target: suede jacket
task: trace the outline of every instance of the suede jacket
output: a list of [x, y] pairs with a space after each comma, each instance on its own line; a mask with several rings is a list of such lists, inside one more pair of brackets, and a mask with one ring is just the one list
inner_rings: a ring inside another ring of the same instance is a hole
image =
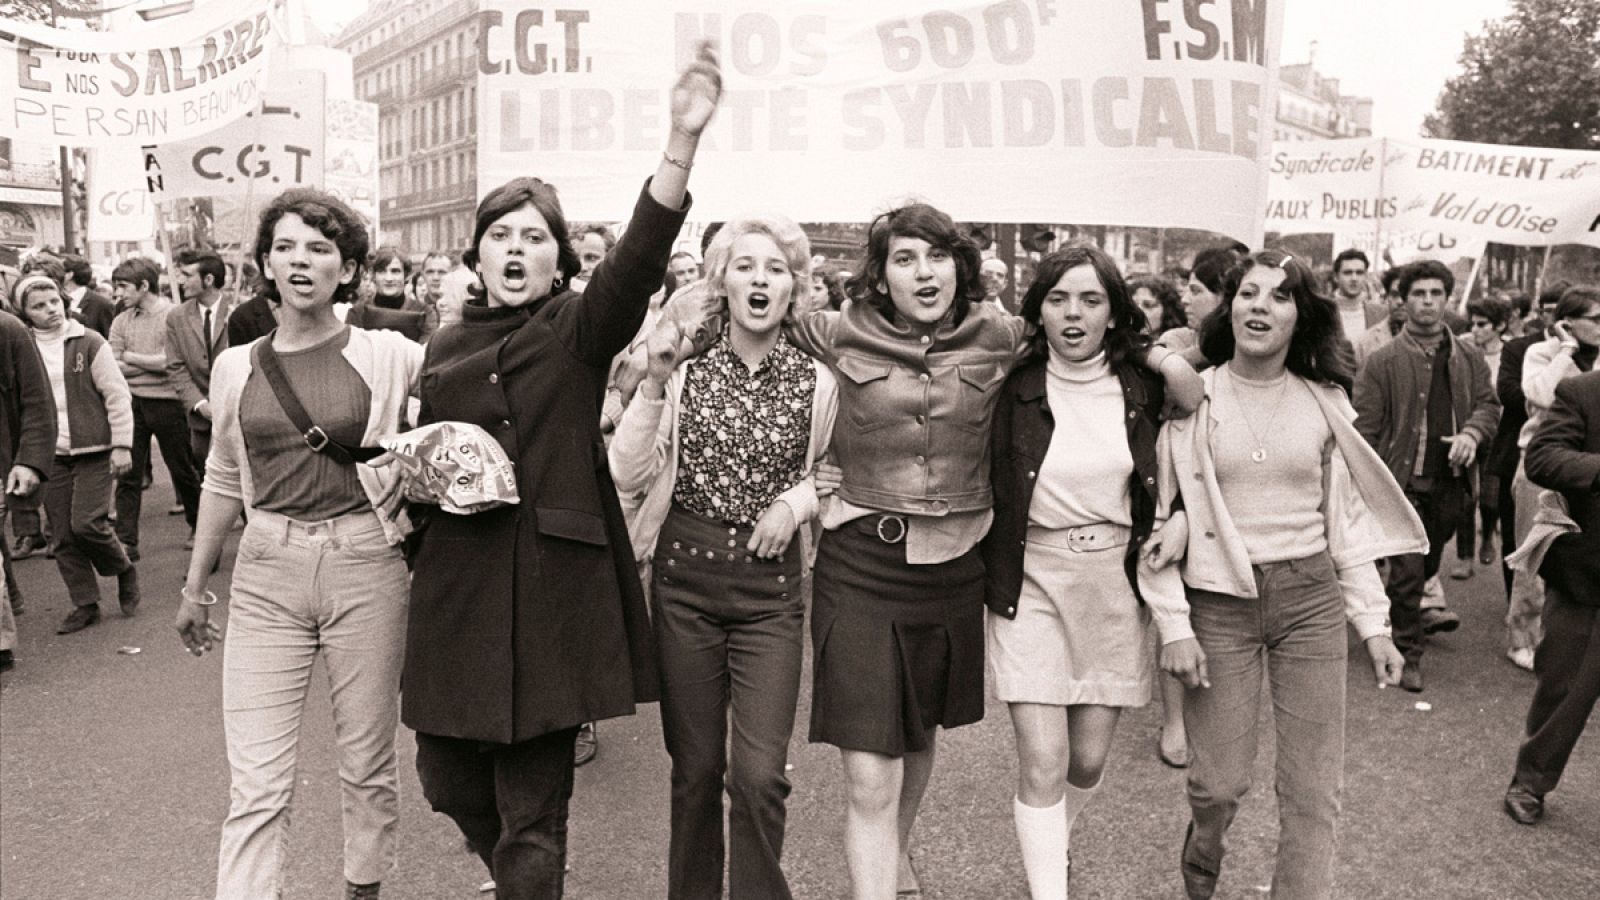
[[839, 408], [831, 449], [845, 475], [838, 496], [852, 505], [893, 513], [933, 516], [985, 510], [991, 505], [989, 428], [1003, 380], [1028, 348], [1027, 325], [994, 304], [975, 303], [959, 323], [944, 321], [931, 336], [918, 337], [906, 324], [888, 319], [870, 305], [848, 300], [840, 311], [815, 311], [799, 316], [785, 332], [797, 347], [826, 364], [839, 381]]

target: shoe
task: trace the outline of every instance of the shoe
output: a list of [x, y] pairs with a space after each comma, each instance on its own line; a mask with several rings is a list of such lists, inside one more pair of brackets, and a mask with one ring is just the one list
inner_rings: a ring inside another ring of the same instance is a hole
[[1491, 541], [1485, 539], [1480, 546], [1478, 559], [1479, 563], [1485, 566], [1490, 566], [1494, 564], [1495, 560]]
[[1534, 668], [1535, 653], [1532, 648], [1521, 647], [1508, 650], [1507, 657], [1513, 664], [1520, 668], [1531, 672]]
[[575, 741], [574, 758], [574, 767], [582, 766], [593, 760], [598, 754], [598, 740], [594, 724], [588, 723], [581, 726]]
[[0, 672], [10, 671], [15, 665], [14, 655], [12, 650], [0, 650]]
[[101, 615], [98, 606], [77, 606], [65, 618], [57, 630], [57, 635], [64, 635], [74, 633], [96, 624], [100, 621]]
[[1458, 615], [1449, 609], [1439, 608], [1428, 608], [1421, 611], [1421, 623], [1425, 634], [1430, 635], [1455, 631], [1460, 626], [1460, 619]]
[[195, 535], [193, 529], [183, 543], [183, 549], [188, 550], [193, 550], [195, 546]]
[[346, 889], [343, 900], [378, 900], [380, 893], [380, 882], [359, 885], [347, 881]]
[[22, 535], [17, 538], [13, 547], [12, 554], [13, 560], [20, 560], [32, 557], [36, 553], [47, 548], [47, 542], [39, 535]]
[[1188, 900], [1210, 900], [1215, 893], [1218, 873], [1206, 870], [1197, 863], [1191, 863], [1188, 858], [1188, 851], [1194, 831], [1194, 825], [1192, 821], [1188, 825], [1180, 857], [1180, 869]]
[[1404, 666], [1400, 682], [1401, 688], [1407, 692], [1418, 693], [1424, 691], [1423, 679], [1420, 668], [1420, 661], [1414, 660], [1406, 660]]
[[137, 569], [131, 564], [128, 569], [118, 575], [118, 599], [121, 610], [127, 616], [134, 615], [141, 601]]
[[1544, 816], [1544, 805], [1542, 796], [1513, 781], [1508, 788], [1504, 798], [1504, 809], [1513, 820], [1520, 824], [1530, 826], [1537, 824]]
[[167, 516], [175, 516], [185, 514], [185, 509], [181, 502], [168, 508], [166, 512]]
[[1189, 754], [1187, 742], [1175, 752], [1169, 753], [1165, 744], [1164, 729], [1158, 735], [1158, 757], [1161, 762], [1169, 767], [1176, 769], [1186, 769], [1189, 764]]
[[1460, 580], [1470, 579], [1474, 575], [1471, 557], [1464, 557], [1458, 559], [1450, 574], [1453, 579]]

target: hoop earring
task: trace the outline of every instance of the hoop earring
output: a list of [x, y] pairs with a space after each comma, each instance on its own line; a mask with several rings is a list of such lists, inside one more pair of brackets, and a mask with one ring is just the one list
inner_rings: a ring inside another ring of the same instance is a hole
[[552, 282], [552, 292], [559, 292], [565, 289], [566, 283], [566, 277], [558, 275]]

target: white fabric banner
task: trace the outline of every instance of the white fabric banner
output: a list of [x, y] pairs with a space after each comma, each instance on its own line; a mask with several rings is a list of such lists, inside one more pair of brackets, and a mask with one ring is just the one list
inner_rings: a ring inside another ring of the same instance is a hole
[[0, 23], [0, 134], [26, 136], [30, 141], [75, 146], [109, 146], [162, 143], [198, 136], [245, 114], [257, 106], [271, 49], [282, 42], [276, 22], [288, 0], [239, 0], [206, 4], [190, 13], [162, 20], [136, 30], [113, 32], [68, 31], [22, 22]]
[[325, 190], [341, 198], [366, 219], [375, 243], [380, 232], [379, 214], [380, 208], [379, 187], [378, 106], [372, 103], [345, 99], [332, 99], [327, 102], [323, 184]]
[[263, 93], [259, 108], [199, 138], [144, 147], [149, 190], [156, 198], [250, 196], [266, 199], [292, 187], [322, 187], [325, 156], [325, 77], [321, 71], [297, 71], [276, 76], [270, 89]]
[[97, 148], [89, 151], [87, 177], [88, 217], [87, 236], [90, 241], [141, 241], [155, 237], [155, 206], [145, 183], [142, 155], [135, 146]]
[[921, 197], [964, 220], [1074, 222], [1207, 228], [1250, 241], [1259, 241], [1283, 0], [1208, 0], [1204, 3], [1112, 0], [959, 0], [929, 13], [901, 0], [832, 0], [755, 9], [745, 0], [575, 0], [552, 10], [519, 0], [487, 0], [480, 15], [479, 190], [484, 193], [514, 176], [534, 174], [556, 185], [570, 218], [612, 220], [628, 215], [643, 178], [655, 170], [669, 124], [669, 84], [701, 39], [713, 39], [721, 51], [726, 91], [723, 106], [702, 143], [692, 182], [696, 219], [725, 218], [755, 208], [777, 210], [801, 221], [862, 221], [906, 198]]
[[1566, 243], [1600, 245], [1600, 152], [1518, 147], [1427, 139], [1370, 139], [1275, 144], [1270, 161], [1266, 229], [1286, 233], [1332, 232], [1337, 235], [1380, 231], [1413, 236], [1426, 243], [1430, 235], [1479, 246], [1489, 242], [1539, 246]]

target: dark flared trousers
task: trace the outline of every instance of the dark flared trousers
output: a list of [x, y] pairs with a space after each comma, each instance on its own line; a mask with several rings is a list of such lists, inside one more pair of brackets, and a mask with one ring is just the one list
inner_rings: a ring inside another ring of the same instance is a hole
[[116, 488], [117, 534], [126, 547], [137, 549], [144, 478], [150, 464], [150, 438], [154, 436], [170, 474], [175, 492], [184, 508], [185, 519], [191, 529], [195, 526], [199, 502], [200, 482], [191, 445], [187, 418], [180, 401], [134, 396], [132, 405], [134, 418], [133, 465], [128, 474], [119, 479]]
[[43, 489], [46, 509], [53, 526], [57, 565], [74, 606], [95, 606], [101, 597], [96, 576], [116, 576], [130, 567], [126, 552], [111, 527], [108, 507], [111, 489], [110, 450], [74, 456], [56, 456]]
[[1516, 782], [1540, 796], [1556, 788], [1571, 754], [1600, 695], [1600, 608], [1579, 605], [1546, 581], [1546, 601], [1543, 614], [1544, 636], [1535, 654], [1536, 689], [1528, 713], [1525, 738], [1516, 758]]
[[672, 759], [668, 898], [672, 900], [715, 900], [722, 897], [724, 848], [723, 793], [728, 793], [727, 864], [730, 900], [786, 900], [791, 896], [781, 865], [790, 784], [785, 773], [801, 678], [804, 611], [800, 590], [800, 545], [796, 539], [780, 559], [763, 560], [748, 553], [751, 528], [730, 526], [674, 507], [663, 527], [652, 563], [653, 624], [659, 649], [662, 678], [661, 709], [665, 744]]
[[1391, 618], [1394, 642], [1408, 661], [1420, 660], [1426, 642], [1421, 621], [1421, 603], [1427, 580], [1438, 574], [1444, 546], [1455, 534], [1466, 507], [1467, 483], [1461, 478], [1439, 479], [1428, 492], [1407, 491], [1407, 495], [1423, 524], [1430, 545], [1427, 554], [1408, 554], [1389, 558], [1389, 570], [1386, 588], [1391, 604]]
[[488, 868], [497, 884], [497, 900], [558, 900], [563, 896], [568, 813], [574, 778], [573, 746], [579, 728], [575, 726], [514, 744], [497, 744], [417, 733], [417, 768], [424, 795], [434, 810], [450, 817]]

